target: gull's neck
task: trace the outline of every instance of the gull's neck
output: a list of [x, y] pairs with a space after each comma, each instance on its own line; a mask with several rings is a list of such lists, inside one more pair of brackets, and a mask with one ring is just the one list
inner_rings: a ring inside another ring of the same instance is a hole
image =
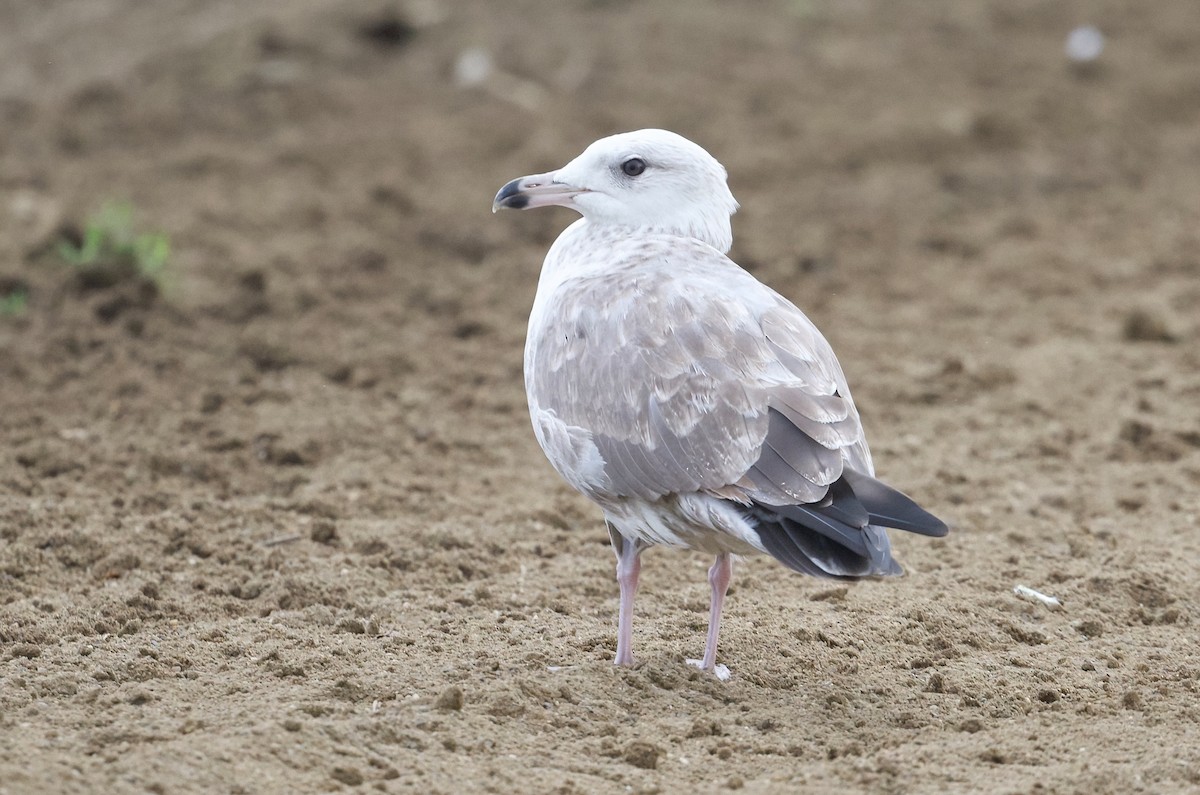
[[655, 214], [660, 217], [656, 223], [626, 224], [608, 222], [588, 221], [596, 231], [608, 226], [627, 236], [650, 235], [668, 235], [694, 239], [711, 246], [722, 253], [728, 253], [732, 245], [732, 232], [729, 211], [715, 205], [710, 211], [697, 212], [694, 207], [689, 207], [686, 212], [672, 214], [669, 210], [661, 209]]
[[679, 227], [667, 225], [655, 225], [635, 226], [592, 221], [586, 218], [578, 219], [563, 231], [548, 251], [543, 266], [543, 280], [550, 272], [567, 271], [563, 276], [583, 275], [593, 270], [610, 269], [614, 260], [623, 252], [632, 257], [645, 250], [648, 241], [676, 237], [686, 238], [704, 243], [725, 254], [732, 243], [727, 216], [724, 220], [725, 231], [719, 235], [703, 233], [713, 231], [710, 226], [703, 229], [681, 231]]
[[[728, 242], [722, 248], [704, 237], [681, 233], [678, 229], [655, 226], [635, 227], [591, 221], [581, 217], [565, 229], [555, 241], [547, 253], [540, 274], [531, 320], [537, 320], [546, 309], [556, 288], [569, 279], [595, 276], [612, 272], [615, 262], [628, 262], [653, 258], [653, 251], [671, 248], [671, 238], [686, 238], [708, 244], [722, 253], [728, 250]], [[728, 217], [724, 223], [728, 230]]]
[[642, 238], [648, 236], [667, 236], [689, 238], [706, 244], [726, 255], [732, 246], [732, 232], [729, 212], [715, 208], [711, 213], [698, 213], [693, 210], [674, 218], [668, 213], [663, 213], [663, 218], [656, 223], [630, 224], [595, 219], [581, 218], [564, 230], [554, 245], [569, 243], [574, 237], [585, 236], [593, 244], [600, 242]]

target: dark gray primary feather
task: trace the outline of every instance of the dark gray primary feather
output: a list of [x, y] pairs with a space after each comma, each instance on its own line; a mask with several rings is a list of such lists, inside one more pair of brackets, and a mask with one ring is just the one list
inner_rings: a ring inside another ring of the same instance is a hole
[[903, 571], [891, 556], [883, 529], [871, 525], [858, 530], [864, 553], [860, 553], [803, 524], [780, 514], [776, 508], [753, 506], [745, 511], [754, 522], [761, 541], [767, 552], [793, 570], [812, 576], [828, 578], [898, 575]]
[[[840, 448], [827, 448], [777, 406], [780, 402], [776, 397], [768, 409], [768, 428], [759, 457], [746, 475], [755, 488], [750, 492], [754, 505], [748, 512], [767, 551], [790, 567], [810, 575], [844, 577], [897, 574], [902, 570], [891, 556], [885, 526], [930, 535], [945, 535], [946, 526], [902, 493], [859, 471], [843, 459]], [[827, 410], [807, 412], [835, 423], [840, 421], [836, 395], [825, 396]]]
[[949, 530], [943, 522], [922, 509], [907, 496], [872, 477], [847, 468], [821, 501], [804, 505], [768, 505], [757, 503], [746, 509], [746, 515], [754, 521], [759, 537], [767, 551], [790, 567], [804, 573], [838, 577], [899, 574], [902, 570], [891, 557], [883, 526], [931, 536], [944, 536]]
[[874, 478], [847, 468], [844, 473], [844, 478], [868, 512], [872, 523], [928, 536], [939, 537], [947, 535], [949, 528], [944, 522], [923, 509], [905, 494]]

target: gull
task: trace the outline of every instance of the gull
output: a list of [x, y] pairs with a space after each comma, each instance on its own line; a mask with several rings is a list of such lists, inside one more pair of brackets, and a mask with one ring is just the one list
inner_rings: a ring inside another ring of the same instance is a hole
[[729, 669], [715, 663], [720, 620], [735, 555], [765, 553], [806, 576], [849, 579], [900, 574], [885, 527], [939, 538], [948, 532], [947, 525], [878, 479], [845, 375], [828, 342], [799, 308], [726, 257], [732, 243], [730, 218], [739, 206], [728, 187], [726, 169], [699, 145], [669, 131], [649, 129], [601, 138], [561, 169], [511, 180], [496, 195], [492, 210], [559, 205], [582, 214], [554, 241], [543, 263], [530, 317], [524, 359], [528, 407], [537, 440], [553, 467], [570, 485], [601, 507], [616, 557], [619, 600], [616, 665], [633, 665], [632, 622], [642, 551], [651, 546], [683, 547], [716, 555], [707, 577], [711, 588], [709, 626], [702, 659], [687, 661], [726, 679]]

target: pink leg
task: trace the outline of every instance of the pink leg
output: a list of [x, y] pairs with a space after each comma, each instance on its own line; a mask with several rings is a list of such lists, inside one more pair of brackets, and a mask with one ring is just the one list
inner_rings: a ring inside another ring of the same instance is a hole
[[610, 525], [610, 539], [617, 557], [616, 573], [620, 591], [617, 647], [615, 665], [631, 666], [634, 662], [632, 650], [632, 624], [634, 600], [637, 591], [640, 568], [640, 556], [643, 546], [637, 542], [626, 539]]
[[711, 589], [710, 617], [704, 655], [700, 667], [704, 670], [713, 671], [716, 666], [716, 654], [720, 622], [724, 600], [732, 574], [732, 556], [727, 553], [721, 553], [707, 573]]

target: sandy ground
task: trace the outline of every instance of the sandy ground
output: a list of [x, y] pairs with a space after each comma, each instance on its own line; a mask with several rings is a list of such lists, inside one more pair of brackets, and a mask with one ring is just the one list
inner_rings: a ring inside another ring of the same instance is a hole
[[[1200, 533], [1200, 22], [1194, 2], [696, 2], [240, 2], [233, 0], [26, 0], [0, 5], [0, 299], [22, 291], [28, 302], [0, 317], [0, 793], [512, 792], [1180, 792], [1200, 790]], [[600, 135], [654, 124], [688, 134], [726, 163], [743, 210], [735, 219], [735, 258], [802, 306], [830, 337], [856, 390], [881, 474], [954, 523], [948, 539], [895, 538], [906, 578], [846, 585], [797, 577], [765, 558], [739, 564], [722, 637], [727, 684], [684, 665], [704, 644], [708, 560], [692, 552], [649, 552], [635, 629], [639, 667], [614, 669], [614, 562], [597, 511], [555, 478], [528, 430], [520, 372], [524, 326], [544, 249], [571, 217], [565, 210], [489, 215], [490, 198], [506, 179], [560, 165]], [[135, 205], [139, 225], [170, 234], [173, 259], [158, 296], [128, 281], [89, 290], [55, 255], [56, 240], [109, 200]], [[1068, 30], [1099, 24], [1109, 43], [1097, 65], [1072, 68], [1062, 53]], [[1019, 583], [1061, 598], [1060, 612], [1013, 597]], [[483, 53], [493, 66], [479, 83], [471, 72]]]

